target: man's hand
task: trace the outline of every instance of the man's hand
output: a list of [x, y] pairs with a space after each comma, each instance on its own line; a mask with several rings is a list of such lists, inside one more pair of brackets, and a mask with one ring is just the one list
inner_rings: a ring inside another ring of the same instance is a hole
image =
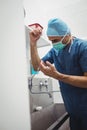
[[32, 30], [29, 34], [30, 38], [30, 43], [31, 45], [35, 45], [37, 41], [40, 37], [42, 33], [42, 30], [40, 29], [36, 29]]
[[49, 62], [47, 60], [45, 64], [42, 60], [40, 63], [40, 66], [39, 67], [42, 72], [46, 75], [57, 79], [58, 77], [57, 76], [61, 74], [56, 70], [56, 68]]
[[80, 76], [70, 75], [63, 74], [57, 71], [55, 67], [49, 62], [47, 61], [45, 64], [42, 60], [40, 63], [40, 67], [39, 67], [42, 72], [46, 75], [61, 81], [68, 84], [73, 85], [71, 86], [75, 87], [73, 86], [81, 88], [86, 88], [87, 90], [87, 72], [84, 73], [84, 76]]

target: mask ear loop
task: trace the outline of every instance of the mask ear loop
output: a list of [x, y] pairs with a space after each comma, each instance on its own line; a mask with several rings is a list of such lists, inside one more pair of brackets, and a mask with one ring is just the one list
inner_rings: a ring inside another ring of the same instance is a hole
[[68, 51], [70, 53], [73, 43], [73, 39], [71, 42], [71, 44]]
[[69, 30], [67, 30], [61, 41], [62, 42], [66, 36], [68, 31]]
[[[73, 42], [74, 41], [72, 41], [68, 51], [70, 53]], [[61, 41], [63, 41], [63, 40], [67, 34], [68, 30], [67, 31]], [[71, 35], [71, 37], [72, 37], [72, 36]], [[70, 37], [70, 39], [71, 39], [71, 38]]]

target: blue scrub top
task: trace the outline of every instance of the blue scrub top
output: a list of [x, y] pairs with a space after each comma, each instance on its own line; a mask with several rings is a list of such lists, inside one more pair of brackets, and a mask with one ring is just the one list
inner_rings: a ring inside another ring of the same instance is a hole
[[[58, 51], [53, 48], [42, 58], [43, 62], [48, 61], [51, 63], [55, 63], [54, 64], [57, 70], [61, 73], [69, 75], [82, 76], [83, 76], [84, 72], [87, 72], [87, 41], [78, 38], [74, 38], [71, 44], [66, 46], [66, 47], [59, 51]], [[87, 88], [82, 88], [73, 86], [69, 84], [64, 83], [60, 81], [59, 80], [61, 92], [64, 102], [66, 109], [67, 110], [69, 114], [74, 115], [80, 115], [84, 113], [82, 112], [86, 112], [87, 114]]]

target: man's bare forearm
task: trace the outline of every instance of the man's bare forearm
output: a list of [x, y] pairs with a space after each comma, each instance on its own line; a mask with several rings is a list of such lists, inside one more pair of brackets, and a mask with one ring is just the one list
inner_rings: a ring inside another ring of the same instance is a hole
[[87, 88], [87, 72], [82, 76], [77, 76], [73, 75], [75, 76], [71, 75], [69, 75], [61, 74], [61, 72], [59, 76], [59, 73], [55, 75], [54, 77], [59, 80], [72, 85], [78, 87], [83, 88]]
[[38, 54], [37, 48], [36, 44], [35, 46], [32, 46], [32, 43], [30, 47], [31, 55], [31, 61], [33, 66], [35, 70], [38, 70], [39, 66], [41, 60]]

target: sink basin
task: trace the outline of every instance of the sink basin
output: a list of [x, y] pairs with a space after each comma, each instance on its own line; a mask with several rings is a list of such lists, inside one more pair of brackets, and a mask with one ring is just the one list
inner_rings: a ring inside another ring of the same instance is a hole
[[69, 121], [67, 120], [69, 116], [68, 115], [66, 112], [65, 108], [63, 103], [58, 104], [60, 103], [56, 104], [53, 104], [47, 107], [42, 109], [42, 110], [31, 113], [31, 130], [69, 130], [69, 123], [68, 123]]

